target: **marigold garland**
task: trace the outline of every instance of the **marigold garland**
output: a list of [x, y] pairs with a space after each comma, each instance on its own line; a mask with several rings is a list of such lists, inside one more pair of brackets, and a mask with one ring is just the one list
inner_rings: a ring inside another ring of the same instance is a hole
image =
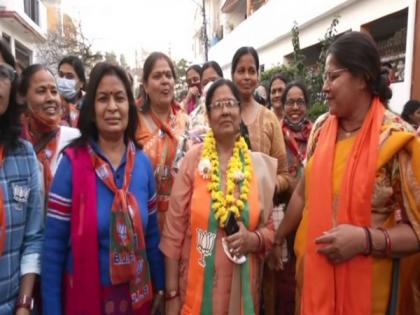
[[[216, 142], [212, 131], [209, 131], [204, 141], [203, 149], [199, 166], [199, 172], [202, 177], [210, 180], [208, 187], [212, 200], [215, 218], [219, 222], [219, 226], [223, 228], [230, 212], [238, 219], [247, 201], [250, 187], [250, 182], [252, 174], [251, 161], [249, 150], [243, 137], [239, 137], [235, 143], [232, 156], [229, 161], [227, 166], [226, 195], [221, 189], [221, 178], [219, 170], [219, 161], [216, 146]], [[237, 199], [234, 194], [236, 185], [239, 185], [239, 198]]]

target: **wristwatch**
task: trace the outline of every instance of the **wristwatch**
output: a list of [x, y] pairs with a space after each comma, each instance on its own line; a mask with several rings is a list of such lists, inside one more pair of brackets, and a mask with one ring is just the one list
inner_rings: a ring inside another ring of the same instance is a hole
[[15, 306], [15, 310], [17, 310], [21, 308], [24, 308], [30, 311], [32, 311], [34, 306], [34, 300], [32, 297], [25, 295], [21, 295], [23, 296], [19, 296], [16, 302]]

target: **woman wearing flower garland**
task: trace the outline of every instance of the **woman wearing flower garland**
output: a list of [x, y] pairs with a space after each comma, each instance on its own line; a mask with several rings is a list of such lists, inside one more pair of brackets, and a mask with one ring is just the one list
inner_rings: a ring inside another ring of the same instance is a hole
[[[166, 257], [166, 309], [168, 314], [240, 314], [259, 314], [262, 258], [272, 245], [273, 227], [271, 218], [272, 200], [275, 184], [276, 160], [262, 153], [251, 153], [242, 137], [238, 136], [241, 118], [240, 95], [235, 85], [229, 80], [219, 79], [210, 88], [206, 97], [206, 106], [211, 130], [206, 136], [204, 144], [195, 146], [185, 156], [173, 188], [168, 212], [166, 216], [160, 247]], [[229, 236], [225, 232], [232, 227], [233, 216], [238, 223], [239, 231]]]

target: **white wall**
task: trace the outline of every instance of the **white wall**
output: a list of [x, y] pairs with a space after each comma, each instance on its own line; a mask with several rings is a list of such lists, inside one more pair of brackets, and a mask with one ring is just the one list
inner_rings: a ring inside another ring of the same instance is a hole
[[24, 0], [0, 0], [0, 9], [8, 11], [14, 11], [18, 13], [31, 27], [41, 34], [45, 35], [47, 31], [47, 9], [43, 1], [39, 1], [39, 17], [40, 25], [37, 25], [24, 11]]
[[242, 23], [245, 19], [246, 12], [247, 8], [246, 5], [246, 1], [242, 0], [240, 0], [235, 6], [234, 10], [226, 14], [222, 14], [222, 19], [224, 35], [225, 36], [235, 30], [236, 27]]
[[318, 0], [314, 1], [300, 0], [287, 1], [281, 0], [271, 0], [237, 27], [232, 33], [225, 35], [224, 39], [210, 49], [209, 54], [209, 59], [218, 61], [222, 67], [225, 74], [230, 78], [230, 63], [234, 53], [240, 46], [253, 46], [258, 50], [261, 63], [267, 68], [284, 63], [282, 59], [293, 51], [291, 40], [290, 31], [295, 20], [300, 25], [300, 43], [302, 48], [316, 44], [324, 35], [334, 16], [339, 15], [339, 22], [337, 29], [339, 33], [349, 30], [359, 30], [362, 25], [384, 16], [403, 9], [409, 7], [409, 16], [407, 36], [407, 45], [408, 49], [406, 57], [406, 80], [402, 83], [393, 85], [394, 95], [389, 106], [396, 111], [400, 111], [403, 105], [410, 95], [412, 52], [412, 48], [414, 21], [413, 15], [410, 16], [410, 10], [414, 8], [416, 0]]
[[37, 45], [42, 41], [42, 38], [46, 38], [47, 28], [47, 9], [45, 5], [42, 1], [39, 1], [39, 26], [24, 12], [24, 7], [23, 0], [0, 0], [0, 10], [16, 12], [37, 34], [37, 36], [31, 31], [29, 31], [23, 26], [16, 27], [16, 23], [20, 23], [15, 20], [13, 24], [9, 22], [11, 18], [4, 19], [0, 19], [0, 32], [9, 35], [11, 42], [10, 44], [12, 52], [15, 56], [15, 43], [17, 41], [31, 51], [31, 62], [37, 62], [36, 49]]

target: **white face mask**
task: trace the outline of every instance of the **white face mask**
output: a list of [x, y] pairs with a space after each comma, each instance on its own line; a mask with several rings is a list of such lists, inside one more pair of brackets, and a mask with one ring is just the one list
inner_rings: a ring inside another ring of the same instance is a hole
[[67, 100], [72, 100], [77, 95], [78, 91], [76, 88], [76, 84], [77, 84], [75, 79], [58, 78], [57, 83], [57, 87], [60, 95], [64, 97]]

